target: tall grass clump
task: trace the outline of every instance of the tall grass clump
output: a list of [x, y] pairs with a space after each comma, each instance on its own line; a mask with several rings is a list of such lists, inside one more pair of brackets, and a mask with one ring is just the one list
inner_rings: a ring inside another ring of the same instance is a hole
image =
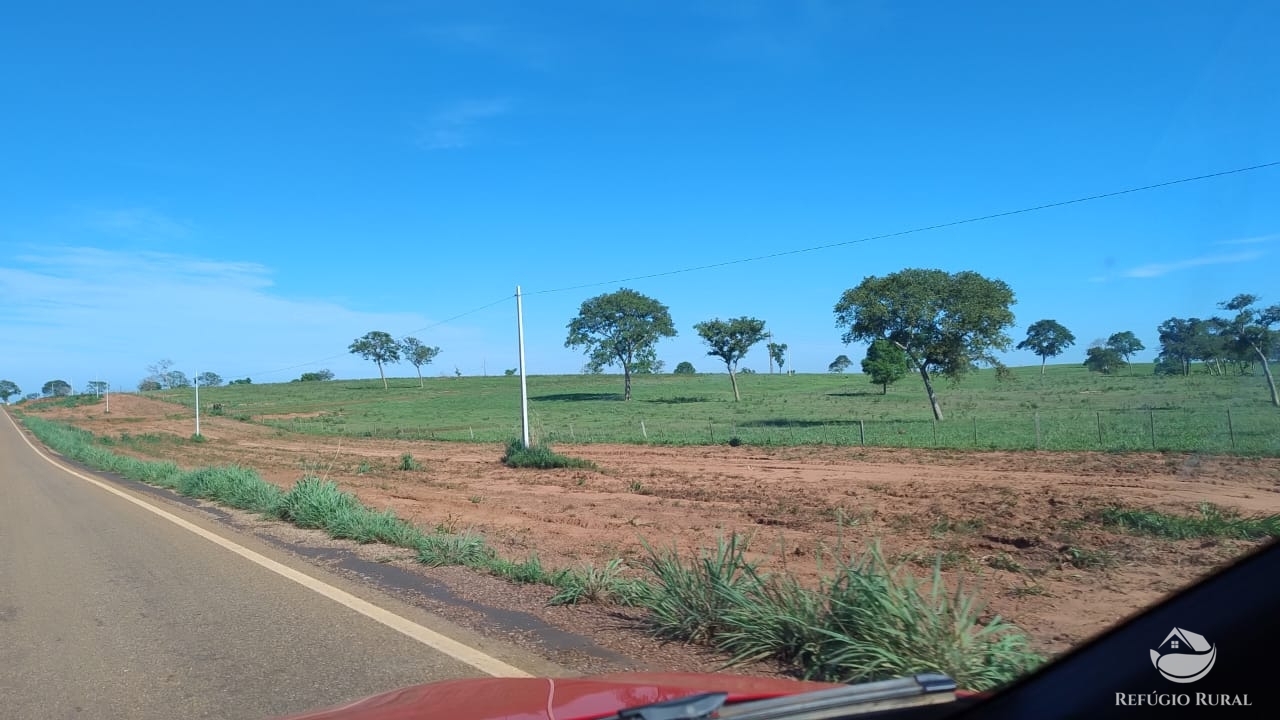
[[1197, 514], [1187, 516], [1170, 514], [1150, 509], [1131, 509], [1114, 506], [1103, 509], [1098, 515], [1102, 523], [1131, 533], [1178, 540], [1187, 539], [1210, 538], [1253, 540], [1280, 538], [1280, 515], [1243, 517], [1238, 512], [1209, 503], [1201, 503], [1197, 509]]
[[596, 464], [588, 460], [561, 455], [552, 451], [548, 445], [535, 445], [526, 447], [520, 439], [516, 439], [509, 442], [501, 461], [509, 467], [518, 468], [536, 468], [541, 469], [564, 468], [579, 468], [596, 469]]
[[424, 534], [417, 544], [418, 562], [432, 567], [453, 566], [465, 566], [482, 569], [487, 569], [494, 563], [496, 554], [481, 535], [468, 530], [458, 534], [446, 533]]
[[182, 469], [171, 461], [147, 461], [116, 454], [97, 444], [92, 433], [75, 427], [27, 415], [22, 417], [22, 422], [39, 440], [65, 457], [105, 471], [114, 473], [126, 478], [165, 487], [174, 488], [183, 473]]
[[672, 552], [650, 554], [646, 566], [650, 572], [652, 588], [640, 600], [653, 630], [660, 637], [708, 643], [731, 656], [730, 665], [773, 658], [790, 664], [808, 678], [839, 682], [879, 680], [927, 671], [946, 673], [966, 689], [986, 690], [1007, 682], [1037, 666], [1043, 660], [1031, 651], [1025, 634], [999, 618], [983, 620], [984, 605], [961, 586], [949, 592], [938, 563], [929, 581], [922, 581], [899, 567], [889, 567], [877, 547], [840, 561], [836, 572], [811, 590], [790, 576], [767, 576], [745, 558], [746, 543], [737, 537], [720, 541], [713, 552], [704, 551], [695, 562], [683, 562]]
[[551, 605], [568, 605], [584, 603], [634, 605], [646, 594], [648, 586], [641, 582], [623, 577], [624, 563], [621, 558], [614, 558], [602, 566], [587, 564], [578, 569], [564, 571], [555, 578], [559, 590], [547, 603]]
[[175, 489], [183, 495], [212, 500], [237, 508], [253, 511], [267, 515], [277, 515], [284, 493], [276, 486], [263, 480], [257, 472], [249, 468], [233, 466], [201, 468], [182, 474]]

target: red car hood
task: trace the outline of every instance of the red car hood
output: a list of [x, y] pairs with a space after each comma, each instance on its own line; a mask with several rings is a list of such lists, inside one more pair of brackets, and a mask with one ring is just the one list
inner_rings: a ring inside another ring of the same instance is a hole
[[577, 678], [490, 678], [455, 680], [413, 686], [370, 697], [339, 707], [287, 717], [279, 720], [419, 720], [426, 717], [456, 720], [592, 720], [616, 714], [619, 710], [706, 692], [728, 692], [730, 703], [769, 698], [838, 687], [832, 684], [784, 679], [755, 678], [727, 675], [680, 673], [623, 673]]

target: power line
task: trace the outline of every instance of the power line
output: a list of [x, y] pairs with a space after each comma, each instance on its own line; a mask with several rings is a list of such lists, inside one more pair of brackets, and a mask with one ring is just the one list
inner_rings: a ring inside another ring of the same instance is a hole
[[525, 295], [536, 295], [556, 293], [668, 276], [813, 252], [979, 222], [1130, 194], [1274, 167], [1280, 165], [1280, 160], [1255, 165], [1093, 195], [990, 214], [833, 243], [678, 269], [602, 282], [598, 282], [530, 292]]

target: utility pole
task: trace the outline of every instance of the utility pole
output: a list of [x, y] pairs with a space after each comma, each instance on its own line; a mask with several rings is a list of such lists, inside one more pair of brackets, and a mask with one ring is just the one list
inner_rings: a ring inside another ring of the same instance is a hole
[[526, 449], [530, 447], [530, 434], [528, 416], [527, 380], [522, 309], [522, 297], [520, 287], [516, 287], [519, 354], [519, 367], [521, 387], [522, 419], [522, 437], [523, 445]]

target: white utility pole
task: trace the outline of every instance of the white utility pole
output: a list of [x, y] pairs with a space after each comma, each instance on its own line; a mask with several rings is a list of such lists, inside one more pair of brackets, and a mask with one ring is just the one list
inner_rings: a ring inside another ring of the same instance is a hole
[[199, 385], [198, 374], [194, 382], [195, 394], [195, 435], [200, 437], [200, 416], [199, 393]]
[[103, 387], [104, 392], [105, 408], [105, 414], [109, 414], [110, 410], [109, 405], [109, 380]]
[[518, 285], [516, 291], [519, 352], [519, 368], [521, 387], [522, 419], [522, 437], [524, 448], [530, 448], [530, 436], [528, 416], [528, 398], [527, 393], [526, 370], [521, 291]]

